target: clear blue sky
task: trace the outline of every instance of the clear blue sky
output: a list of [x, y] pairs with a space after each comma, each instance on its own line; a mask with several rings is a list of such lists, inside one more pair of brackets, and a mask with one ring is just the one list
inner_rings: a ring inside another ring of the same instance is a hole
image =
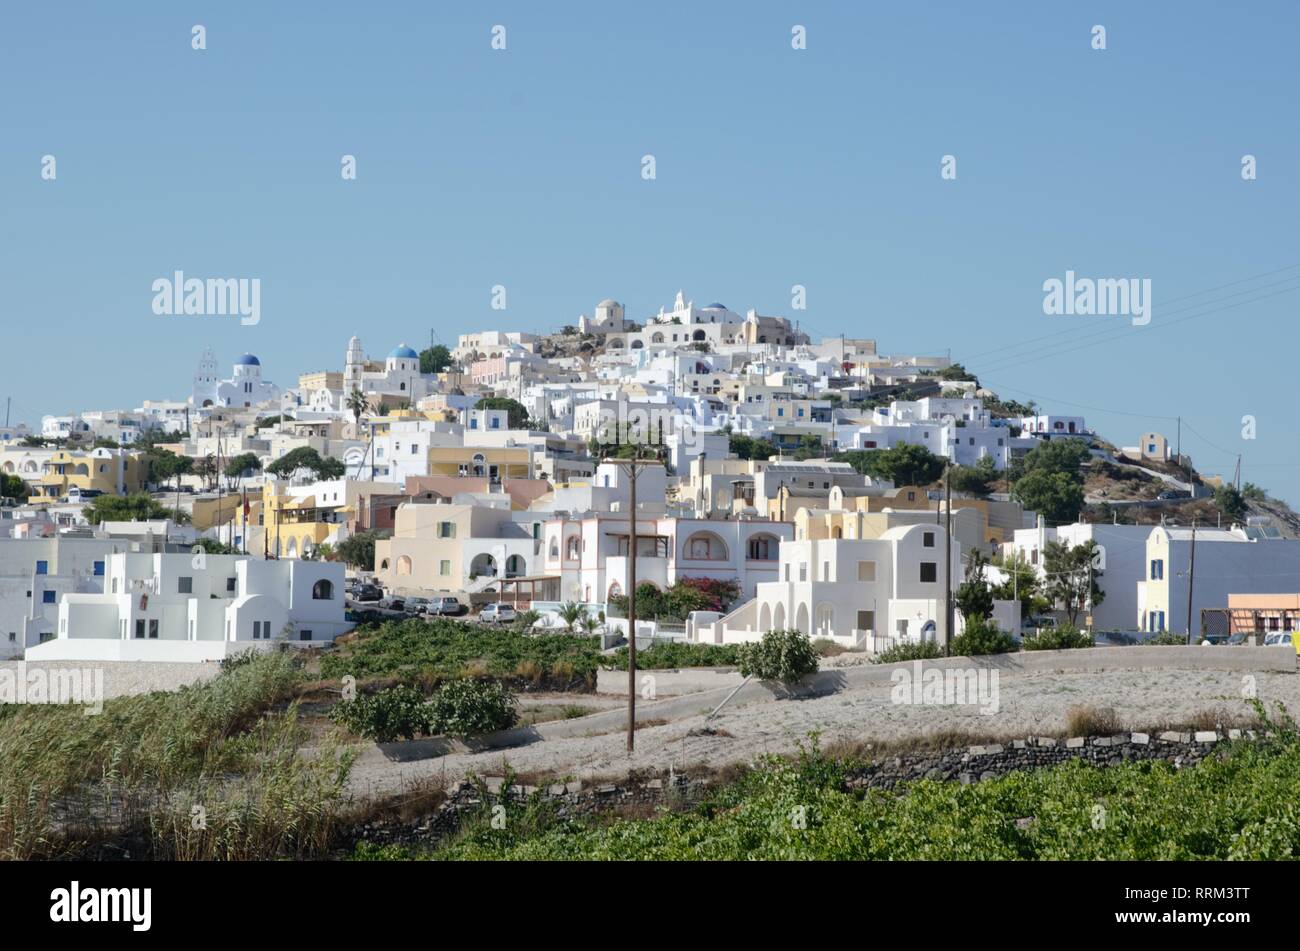
[[[0, 30], [0, 275], [5, 313], [3, 386], [18, 418], [186, 396], [201, 348], [213, 345], [224, 368], [243, 350], [260, 355], [266, 377], [290, 386], [301, 371], [340, 367], [349, 335], [359, 333], [372, 355], [477, 328], [557, 328], [611, 295], [642, 319], [683, 288], [691, 298], [798, 317], [815, 333], [874, 336], [884, 352], [949, 350], [1007, 398], [1035, 398], [1057, 412], [1078, 412], [1121, 446], [1184, 416], [1183, 445], [1203, 471], [1228, 473], [1242, 451], [1246, 478], [1300, 502], [1300, 426], [1293, 361], [1300, 267], [1189, 299], [1189, 295], [1300, 263], [1296, 229], [1300, 152], [1296, 3], [1033, 3], [457, 3], [89, 3], [8, 5]], [[1070, 268], [1083, 276], [1152, 278], [1155, 315], [1146, 330], [1096, 318], [1044, 317], [1041, 284]], [[179, 268], [191, 276], [262, 278], [262, 323], [153, 315], [151, 282]], [[1201, 317], [1180, 308], [1263, 285], [1272, 297]], [[790, 285], [808, 287], [808, 310], [790, 312]], [[489, 309], [491, 285], [507, 286], [508, 310]], [[341, 155], [357, 156], [358, 181], [340, 179]], [[1257, 155], [1259, 180], [1242, 182], [1240, 159]], [[942, 155], [957, 156], [958, 181], [939, 178]], [[57, 156], [58, 181], [40, 180], [43, 154]], [[506, 25], [508, 51], [491, 51], [489, 30]], [[192, 24], [207, 26], [207, 51], [190, 49]], [[807, 26], [808, 50], [791, 50], [790, 27]], [[640, 157], [656, 155], [658, 180], [641, 180]], [[1107, 51], [1090, 49], [1092, 25], [1107, 27]], [[1241, 439], [1242, 415], [1257, 417], [1258, 439]]]

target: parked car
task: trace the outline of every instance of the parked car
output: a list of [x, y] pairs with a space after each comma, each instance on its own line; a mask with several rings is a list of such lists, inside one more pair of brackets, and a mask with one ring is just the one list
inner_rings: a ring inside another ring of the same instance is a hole
[[1185, 490], [1167, 490], [1158, 494], [1157, 499], [1165, 501], [1187, 499], [1191, 499], [1191, 493]]
[[1228, 644], [1234, 646], [1249, 644], [1251, 639], [1251, 635], [1244, 632], [1240, 632], [1229, 635], [1227, 642]]
[[469, 608], [454, 597], [431, 598], [427, 613], [436, 616], [459, 616], [468, 613]]
[[1293, 632], [1275, 632], [1265, 635], [1264, 646], [1276, 646], [1287, 645], [1296, 647], [1297, 654], [1300, 654], [1300, 639], [1295, 636]]
[[353, 595], [353, 600], [360, 602], [377, 602], [382, 600], [384, 596], [381, 588], [376, 585], [370, 584], [359, 584]]
[[1217, 646], [1227, 644], [1229, 639], [1227, 634], [1207, 634], [1202, 636], [1200, 642], [1201, 646]]
[[413, 597], [405, 599], [405, 613], [412, 616], [420, 616], [427, 613], [431, 604], [430, 599], [422, 597]]
[[405, 599], [398, 597], [388, 597], [380, 600], [378, 605], [381, 609], [393, 612], [403, 612], [405, 608]]
[[515, 620], [517, 613], [512, 606], [502, 603], [493, 603], [485, 606], [480, 613], [479, 620], [486, 623], [508, 623]]
[[1094, 645], [1099, 646], [1129, 646], [1137, 643], [1137, 635], [1122, 631], [1096, 631], [1094, 635]]

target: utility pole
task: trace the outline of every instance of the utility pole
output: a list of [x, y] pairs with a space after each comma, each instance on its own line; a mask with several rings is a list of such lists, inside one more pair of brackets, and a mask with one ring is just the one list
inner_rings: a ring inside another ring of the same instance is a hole
[[950, 650], [953, 638], [954, 616], [952, 598], [951, 558], [952, 552], [952, 525], [950, 475], [950, 464], [944, 469], [945, 514], [945, 543], [946, 547], [945, 562], [946, 595], [945, 604], [945, 654]]
[[1187, 608], [1187, 632], [1188, 644], [1192, 643], [1192, 625], [1193, 595], [1195, 560], [1196, 534], [1197, 522], [1194, 517], [1192, 528], [1188, 585]]
[[637, 469], [636, 462], [632, 461], [627, 468], [630, 479], [629, 558], [628, 601], [628, 699], [627, 750], [629, 754], [634, 751], [635, 729], [636, 677], [636, 571], [637, 547], [637, 508], [636, 497]]

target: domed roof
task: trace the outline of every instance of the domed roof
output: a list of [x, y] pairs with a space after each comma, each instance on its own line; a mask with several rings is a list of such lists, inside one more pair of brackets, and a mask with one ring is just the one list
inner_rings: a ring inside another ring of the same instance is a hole
[[701, 309], [705, 310], [727, 310], [727, 308], [724, 304], [715, 302], [707, 305]]
[[601, 301], [596, 306], [602, 308], [613, 307], [617, 307], [622, 306], [616, 300], [608, 298]]
[[388, 357], [392, 358], [418, 359], [418, 352], [403, 343], [392, 350]]
[[235, 366], [260, 366], [260, 362], [257, 357], [249, 353], [245, 353], [235, 360]]

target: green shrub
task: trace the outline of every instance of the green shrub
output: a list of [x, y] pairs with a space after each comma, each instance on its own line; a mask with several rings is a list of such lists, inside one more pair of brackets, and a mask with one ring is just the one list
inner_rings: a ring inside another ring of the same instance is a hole
[[1187, 638], [1185, 634], [1171, 631], [1161, 631], [1154, 638], [1141, 642], [1143, 645], [1166, 646], [1186, 646], [1188, 642]]
[[907, 661], [935, 659], [942, 657], [943, 653], [935, 641], [925, 641], [915, 642], [907, 641], [895, 645], [877, 654], [873, 659], [873, 663], [881, 664]]
[[[637, 652], [637, 669], [666, 669], [720, 666], [736, 666], [739, 662], [740, 644], [700, 644], [681, 641], [670, 641], [656, 643]], [[626, 671], [628, 663], [628, 649], [623, 645], [605, 659], [608, 667]]]
[[1053, 627], [1044, 628], [1035, 635], [1023, 637], [1022, 646], [1026, 651], [1086, 648], [1094, 647], [1094, 639], [1092, 635], [1067, 623]]
[[960, 656], [971, 656], [1013, 652], [1018, 651], [1018, 646], [1012, 635], [999, 629], [990, 620], [976, 617], [967, 620], [963, 633], [953, 639], [950, 654]]
[[463, 679], [446, 682], [440, 687], [428, 704], [433, 728], [437, 733], [464, 738], [505, 729], [514, 726], [518, 719], [515, 698], [506, 687], [495, 681]]
[[738, 660], [739, 671], [743, 675], [765, 680], [795, 683], [804, 676], [818, 670], [818, 658], [808, 637], [798, 630], [775, 630], [766, 632], [759, 641], [739, 645]]
[[331, 718], [355, 734], [380, 742], [392, 742], [400, 738], [410, 739], [433, 732], [430, 707], [422, 693], [415, 687], [400, 685], [389, 689], [340, 702], [330, 712]]

